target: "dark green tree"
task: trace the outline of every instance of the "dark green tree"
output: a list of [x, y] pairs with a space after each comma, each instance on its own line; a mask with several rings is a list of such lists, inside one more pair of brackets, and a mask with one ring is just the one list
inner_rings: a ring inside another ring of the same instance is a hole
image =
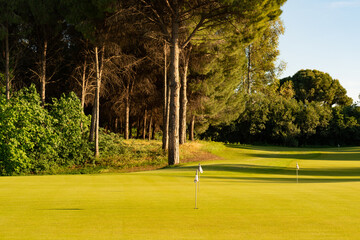
[[281, 85], [288, 81], [291, 81], [295, 92], [295, 98], [299, 101], [305, 102], [306, 101], [311, 102], [315, 101], [317, 102], [321, 102], [329, 106], [333, 106], [334, 104], [341, 105], [350, 105], [353, 100], [346, 95], [346, 91], [341, 85], [337, 79], [333, 79], [329, 74], [316, 70], [299, 70], [294, 76], [287, 78], [281, 79]]
[[296, 117], [296, 123], [301, 131], [299, 139], [301, 144], [308, 144], [312, 137], [318, 133], [323, 129], [327, 128], [332, 117], [331, 111], [330, 107], [319, 102], [311, 102], [305, 101], [304, 103], [300, 102], [299, 105], [300, 109]]
[[211, 124], [214, 125], [224, 122], [230, 122], [238, 117], [244, 107], [244, 101], [243, 94], [239, 89], [239, 83], [244, 72], [242, 72], [242, 63], [246, 63], [245, 55], [242, 50], [245, 45], [238, 45], [239, 42], [232, 42], [216, 41], [212, 42], [203, 43], [194, 48], [190, 63], [189, 88], [189, 108], [188, 115], [190, 119], [190, 139], [193, 134], [194, 125], [196, 121], [196, 129], [197, 133], [203, 133]]
[[19, 24], [21, 20], [20, 16], [15, 12], [19, 6], [20, 1], [15, 1], [0, 0], [0, 40], [4, 40], [5, 69], [5, 73], [6, 99], [10, 99], [11, 77], [11, 72], [10, 59], [11, 59], [10, 55], [10, 51], [11, 47], [9, 43], [9, 39], [11, 34], [15, 31], [17, 24]]

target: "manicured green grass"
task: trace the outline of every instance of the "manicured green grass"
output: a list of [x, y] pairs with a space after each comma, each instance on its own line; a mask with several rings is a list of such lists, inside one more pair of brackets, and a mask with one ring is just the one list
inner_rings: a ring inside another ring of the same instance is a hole
[[[202, 162], [204, 172], [201, 176], [200, 189], [198, 196], [198, 210], [194, 209], [195, 187], [193, 181], [197, 163], [185, 164], [177, 167], [145, 172], [93, 175], [76, 175], [5, 177], [0, 177], [0, 239], [169, 239], [272, 239], [276, 240], [303, 239], [315, 240], [324, 239], [360, 239], [360, 147], [341, 148], [298, 149], [275, 147], [264, 147], [233, 145], [224, 146], [216, 143], [206, 143], [205, 147], [224, 159]], [[297, 160], [300, 166], [299, 184], [296, 183], [295, 168]]]

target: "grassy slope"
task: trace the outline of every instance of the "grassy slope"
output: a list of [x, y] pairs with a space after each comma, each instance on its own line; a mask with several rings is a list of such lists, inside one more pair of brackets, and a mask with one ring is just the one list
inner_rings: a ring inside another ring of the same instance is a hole
[[[180, 167], [144, 172], [116, 174], [13, 177], [0, 177], [0, 239], [247, 239], [360, 239], [360, 203], [359, 199], [360, 185], [360, 148], [296, 149], [275, 147], [225, 146], [207, 143], [206, 148], [223, 157], [223, 160], [203, 162], [204, 175], [202, 173], [198, 204], [199, 210], [194, 210], [194, 175], [195, 163], [184, 164]], [[296, 184], [295, 170], [296, 160], [301, 167], [299, 184]]]

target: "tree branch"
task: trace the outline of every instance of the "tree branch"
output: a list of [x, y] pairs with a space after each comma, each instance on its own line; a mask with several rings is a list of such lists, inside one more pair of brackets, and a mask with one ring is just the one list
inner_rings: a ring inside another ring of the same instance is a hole
[[171, 12], [172, 15], [175, 16], [175, 12], [173, 8], [171, 6], [168, 0], [166, 0], [166, 3]]
[[156, 20], [151, 18], [146, 14], [140, 11], [140, 13], [150, 20], [150, 21], [154, 22], [154, 23], [159, 25], [165, 35], [169, 35], [168, 31], [167, 30], [166, 25], [160, 15], [156, 10], [154, 6], [146, 2], [146, 0], [141, 0], [146, 6], [146, 7], [150, 8], [153, 13], [158, 20], [157, 22]]
[[199, 22], [193, 30], [186, 40], [180, 47], [182, 49], [184, 49], [191, 40], [200, 27], [203, 25], [205, 19], [203, 18], [201, 18]]

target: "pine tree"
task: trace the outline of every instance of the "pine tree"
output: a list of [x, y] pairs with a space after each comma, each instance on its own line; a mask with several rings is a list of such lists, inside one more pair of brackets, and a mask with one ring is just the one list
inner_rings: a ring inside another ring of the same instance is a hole
[[[179, 55], [182, 49], [184, 49], [194, 37], [198, 33], [203, 29], [216, 25], [224, 25], [229, 24], [229, 27], [234, 22], [246, 17], [251, 18], [253, 24], [260, 25], [259, 23], [276, 18], [281, 12], [280, 7], [286, 0], [268, 1], [225, 1], [189, 1], [175, 0], [171, 2], [166, 1], [146, 0], [142, 0], [143, 4], [140, 9], [149, 20], [158, 26], [160, 31], [169, 43], [170, 47], [170, 67], [169, 71], [171, 92], [170, 97], [169, 153], [168, 158], [169, 165], [179, 164], [179, 111], [180, 105], [179, 92], [180, 88], [179, 63]], [[191, 19], [192, 25], [187, 24], [184, 29], [184, 22], [189, 23]]]

